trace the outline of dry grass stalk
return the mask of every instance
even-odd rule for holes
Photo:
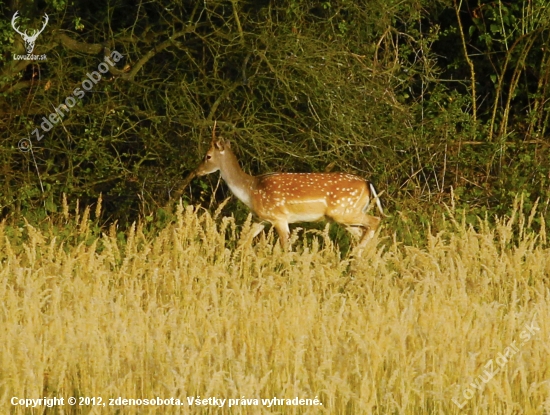
[[[430,237],[424,249],[394,243],[385,249],[373,247],[360,259],[341,258],[328,239],[295,244],[296,252],[285,252],[275,245],[272,231],[251,244],[248,228],[239,233],[232,218],[212,219],[211,215],[179,206],[176,222],[154,238],[147,237],[139,224],[129,230],[125,247],[117,238],[115,229],[90,243],[62,243],[54,229],[44,233],[26,224],[26,240],[8,238],[6,224],[0,225],[0,301],[1,305],[0,386],[2,413],[29,414],[22,406],[10,406],[11,397],[71,396],[144,398],[163,397],[274,398],[320,398],[323,407],[275,407],[276,413],[341,414],[455,414],[461,412],[451,400],[464,401],[463,392],[482,373],[487,362],[515,341],[519,350],[494,378],[466,402],[465,413],[487,414],[510,413],[540,414],[550,410],[549,370],[550,297],[548,291],[550,256],[545,235],[529,233],[516,210],[513,220],[501,220],[495,228],[482,221],[478,232],[457,219],[453,229]],[[269,413],[266,407],[187,407],[124,407],[123,413]],[[532,320],[540,329],[531,340],[521,345],[520,333]],[[89,233],[87,208],[73,231]],[[65,413],[89,413],[90,407],[65,408]],[[98,407],[94,413],[113,413]]]

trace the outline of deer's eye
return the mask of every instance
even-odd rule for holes
[[[207,159],[205,160],[210,160],[212,156],[208,154],[207,154],[205,158]]]

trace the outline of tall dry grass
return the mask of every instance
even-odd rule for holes
[[[249,222],[239,233],[232,218],[216,218],[180,206],[176,221],[154,237],[147,237],[140,225],[129,231],[124,245],[113,228],[100,238],[91,238],[88,210],[61,242],[58,225],[41,232],[27,224],[21,237],[7,237],[8,226],[0,225],[0,412],[17,414],[88,413],[320,414],[550,414],[550,297],[549,292],[550,256],[544,227],[537,233],[529,231],[532,218],[523,217],[516,206],[511,218],[503,219],[493,226],[482,220],[476,230],[459,219],[451,219],[446,230],[428,238],[425,248],[401,245],[390,236],[367,249],[361,259],[342,258],[324,233],[309,244],[298,238],[292,252],[282,252],[270,233],[252,243]],[[319,398],[323,406],[232,406],[187,406],[186,397],[221,398]],[[468,400],[470,386],[487,368],[511,344],[518,348],[501,370]],[[109,406],[109,398],[180,398],[184,406]],[[37,398],[65,397],[64,407],[27,409],[9,404],[12,397]],[[66,400],[70,397],[101,397],[106,406],[68,406]],[[522,335],[527,323],[533,334],[527,342]]]

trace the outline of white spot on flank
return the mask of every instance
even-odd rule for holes
[[[290,202],[288,202],[294,204],[309,203],[323,203],[326,207],[327,203],[325,198],[319,198],[317,199],[305,199],[301,200],[299,199],[293,200]]]

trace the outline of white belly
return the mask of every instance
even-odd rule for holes
[[[288,216],[288,223],[305,222],[312,222],[319,221],[323,219],[324,219],[324,214],[323,214],[316,212],[302,212],[298,213],[290,213]]]

